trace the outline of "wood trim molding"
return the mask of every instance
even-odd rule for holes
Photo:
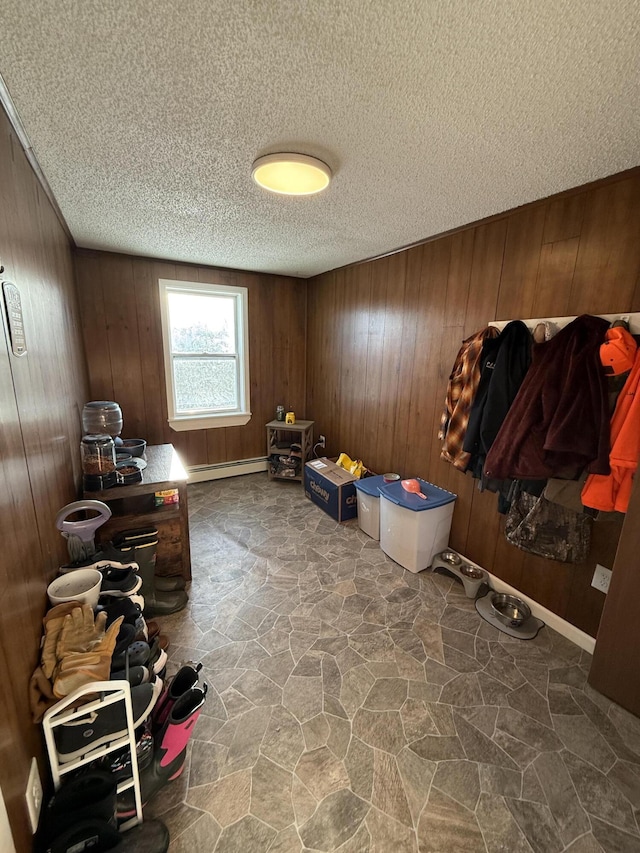
[[[0,73],[0,102],[15,133],[22,147],[26,157],[37,179],[52,207],[71,245],[75,247],[75,241],[49,184],[36,156],[35,152],[2,75]]]
[[[343,268],[356,266],[385,258],[448,237],[507,218],[516,213],[527,211],[548,203],[566,198],[624,180],[640,173],[640,165],[582,185],[564,190],[552,195],[543,197],[469,223],[444,231],[384,253],[360,260],[347,265]],[[326,272],[333,272],[341,267]]]

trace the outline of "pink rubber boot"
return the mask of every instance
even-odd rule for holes
[[[182,666],[166,686],[155,707],[152,714],[153,731],[157,732],[161,729],[175,704],[178,699],[189,690],[198,685],[198,674],[202,668],[202,664],[188,663]]]
[[[151,763],[140,772],[141,797],[143,805],[167,783],[179,777],[182,772],[186,756],[187,745],[205,701],[208,687],[205,682],[202,687],[192,687],[176,700],[155,740],[155,750]],[[135,802],[133,790],[129,789],[118,797],[117,817],[121,821],[135,814]]]

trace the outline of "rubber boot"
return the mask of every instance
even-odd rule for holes
[[[140,567],[139,571],[143,581],[143,593],[145,600],[144,617],[167,615],[184,609],[189,599],[187,594],[184,590],[162,591],[156,588],[156,582],[155,567],[157,543],[157,542],[138,546],[134,548],[135,559]]]
[[[183,770],[186,757],[187,745],[204,704],[208,687],[205,683],[202,687],[194,687],[186,691],[175,703],[170,713],[155,739],[156,744],[153,759],[149,766],[140,772],[140,785],[142,804],[145,805],[162,787],[180,776]],[[129,789],[118,796],[117,815],[119,820],[127,819],[135,813],[135,799],[133,791]]]
[[[95,818],[84,820],[79,820],[47,843],[45,847],[40,849],[46,853],[73,853],[79,851],[91,850],[100,853],[104,851],[115,851],[120,850],[121,839],[119,831],[106,822]]]
[[[165,688],[157,702],[152,716],[154,731],[161,729],[177,700],[185,693],[198,685],[199,672],[202,668],[202,664],[187,663],[181,667],[170,681],[165,683]]]
[[[156,582],[155,569],[158,540],[156,531],[155,537],[148,531],[128,531],[123,533],[118,541],[118,547],[123,553],[131,555],[130,559],[134,560],[139,565],[139,574],[143,581],[142,592],[145,601],[144,612],[145,617],[167,615],[178,611],[184,608],[189,600],[185,590],[177,590],[170,592],[161,592],[154,587]]]
[[[163,592],[179,590],[184,590],[186,585],[184,579],[180,576],[164,576],[156,575],[156,590]]]
[[[63,849],[61,839],[66,839],[68,831],[80,827],[82,831],[93,822],[104,824],[104,830],[96,835],[102,838],[117,840],[116,805],[116,781],[110,773],[102,769],[84,769],[75,777],[66,779],[60,789],[53,795],[42,814],[35,845],[35,850]]]
[[[114,542],[110,547],[120,549],[136,548],[139,545],[143,545],[158,540],[158,531],[154,528],[139,529],[124,531],[116,536]],[[161,592],[169,592],[177,590],[181,590],[185,588],[185,579],[178,575],[176,576],[165,577],[156,575],[155,582],[155,589]],[[123,549],[120,553],[125,553]]]
[[[145,617],[167,615],[178,611],[184,608],[189,600],[185,590],[177,590],[170,592],[161,592],[155,588],[156,577],[155,572],[156,557],[158,538],[131,547],[132,558],[139,566],[139,573],[143,582],[142,591],[145,601],[144,613]]]
[[[166,825],[159,820],[147,820],[122,834],[118,845],[113,849],[113,853],[166,853],[169,847],[170,837]]]

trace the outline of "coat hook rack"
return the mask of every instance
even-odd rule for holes
[[[640,312],[626,312],[628,313],[606,314],[593,315],[598,316],[606,320],[611,323],[616,320],[624,320],[628,322],[630,332],[635,335],[640,335]],[[565,327],[571,322],[576,319],[577,315],[573,316],[559,317],[526,318],[522,320],[532,333],[538,323],[550,322],[556,325],[558,330]],[[492,321],[487,324],[502,331],[511,320]]]

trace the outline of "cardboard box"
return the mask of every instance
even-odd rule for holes
[[[357,478],[325,457],[306,462],[304,470],[304,481],[305,495],[339,523],[357,517],[357,497],[354,483]]]

